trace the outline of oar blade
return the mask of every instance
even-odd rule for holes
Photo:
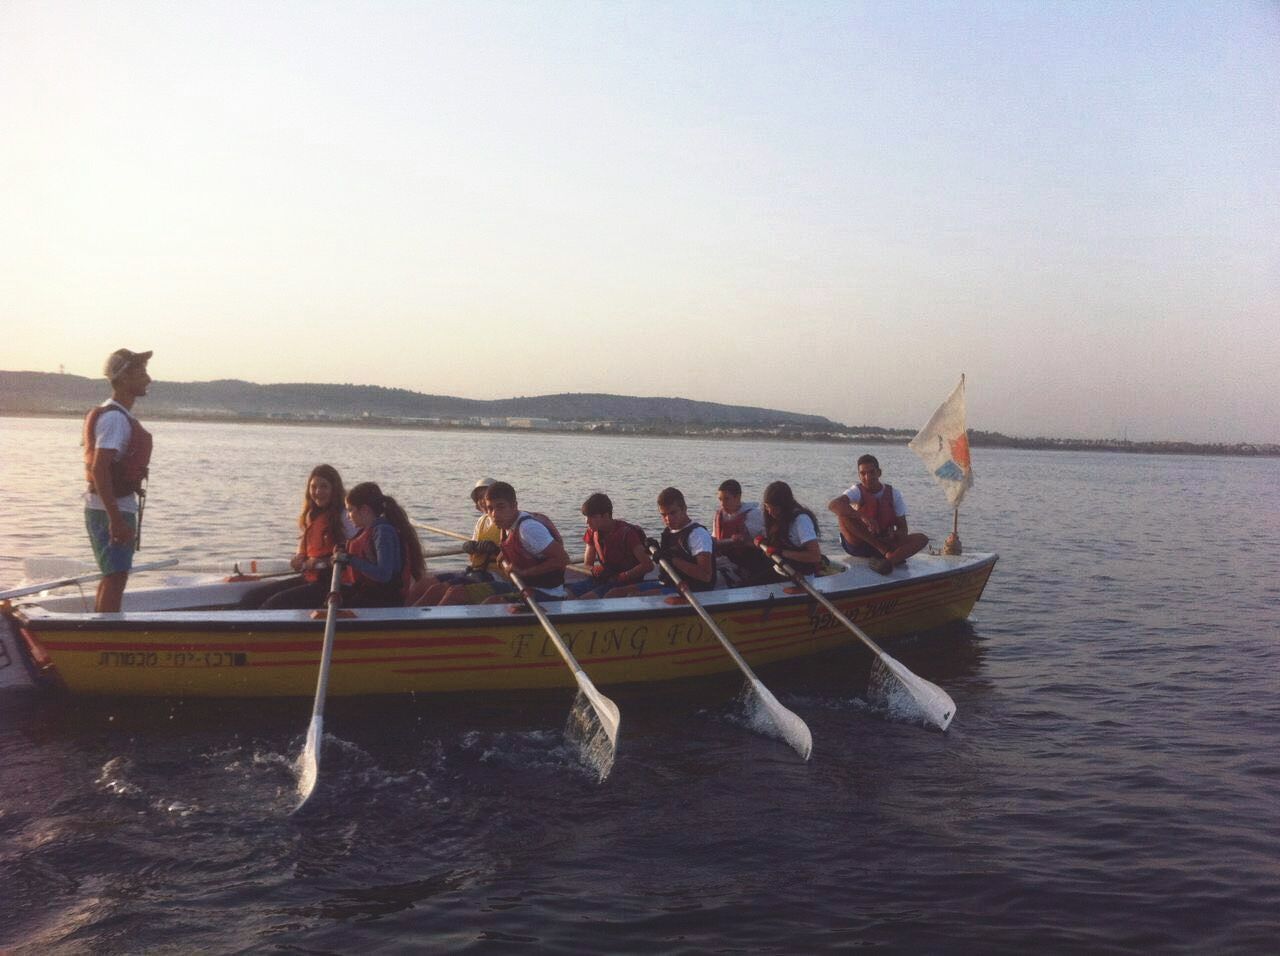
[[[747,707],[751,726],[760,733],[780,739],[792,747],[804,760],[808,760],[812,751],[812,735],[807,725],[800,717],[780,703],[769,689],[752,675],[746,683],[745,703]]]
[[[318,780],[320,747],[323,734],[323,716],[318,714],[313,717],[308,730],[305,746],[298,760],[298,790],[300,801],[292,812],[300,811],[313,794]]]
[[[926,721],[945,731],[956,714],[956,706],[952,698],[940,687],[914,673],[889,655],[881,653],[882,663],[909,695],[914,705],[924,717]]]
[[[592,685],[579,681],[579,691],[571,708],[566,725],[566,735],[576,746],[584,763],[595,771],[598,782],[603,782],[609,775],[615,762],[617,749],[617,736],[620,720],[618,709],[611,700],[600,695]]]
[[[617,739],[620,726],[620,711],[616,704],[610,699],[599,692],[595,685],[581,673],[577,675],[579,687],[590,702],[600,720],[602,727],[611,743],[616,747]]]

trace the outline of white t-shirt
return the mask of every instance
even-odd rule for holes
[[[119,458],[127,447],[132,433],[132,424],[135,420],[130,412],[112,398],[102,403],[102,407],[114,406],[125,414],[100,413],[94,424],[94,449],[113,449]],[[116,501],[119,511],[133,513],[138,512],[138,495],[132,494],[117,497]],[[105,506],[100,496],[92,491],[86,491],[83,498],[85,507],[94,510],[105,510]]]
[[[746,535],[748,542],[754,541],[756,537],[764,533],[765,519],[763,510],[757,503],[743,503],[740,510],[746,510]]]
[[[695,558],[702,553],[714,553],[714,542],[710,533],[705,527],[699,526],[688,535],[687,542],[688,551]]]
[[[905,518],[907,514],[905,503],[900,491],[894,486],[893,491],[893,501],[895,516]],[[856,506],[862,499],[862,490],[859,484],[855,484],[844,493],[845,497]],[[878,501],[883,497],[884,487],[883,484],[881,490],[873,495]]]
[[[518,516],[518,532],[522,546],[528,553],[536,557],[542,558],[546,550],[555,540],[551,533],[541,521],[522,511]],[[520,520],[525,518],[529,520]]]
[[[809,542],[817,539],[818,535],[813,521],[807,514],[798,513],[793,520],[787,534],[788,542],[791,546],[797,549],[803,548]]]
[[[539,558],[543,558],[545,552],[556,539],[542,522],[522,510],[517,519],[519,523],[517,527],[522,547],[530,554]],[[563,597],[565,593],[563,586],[537,588],[538,591],[551,596]],[[528,520],[520,520],[523,516],[528,516]]]

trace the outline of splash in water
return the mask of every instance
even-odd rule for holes
[[[778,739],[792,747],[805,759],[809,758],[812,748],[812,739],[807,726],[799,717],[781,705],[767,690],[758,689],[751,681],[746,680],[738,696],[746,726],[755,732]]]
[[[616,755],[616,749],[605,730],[590,701],[580,690],[576,696],[566,722],[565,737],[577,749],[584,764],[595,773],[599,782],[603,782],[611,772]]]
[[[911,693],[883,662],[878,657],[874,662],[870,672],[867,689],[868,700],[877,710],[881,710],[893,721],[908,723],[928,724],[927,716],[920,707]]]

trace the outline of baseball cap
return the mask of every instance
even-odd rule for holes
[[[153,354],[153,351],[137,352],[122,348],[115,351],[108,358],[104,367],[104,374],[108,381],[113,382],[132,367],[145,364]]]

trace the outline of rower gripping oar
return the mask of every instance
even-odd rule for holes
[[[607,737],[610,752],[603,763],[602,781],[612,764],[616,750],[620,719],[619,709],[614,702],[599,692],[566,644],[558,631],[534,597],[533,593],[514,570],[508,568],[506,572],[512,583],[519,589],[521,597],[537,618],[563,660],[573,673],[579,689],[592,707]]]
[[[767,544],[757,541],[758,545],[783,573],[806,591],[866,645],[908,692],[921,712],[941,729],[945,731],[956,713],[956,706],[953,700],[942,688],[920,677],[883,651],[876,643],[790,565],[770,549]]]
[[[0,601],[30,595],[54,588],[84,583],[101,579],[106,575],[100,571],[26,586],[6,591],[0,593]],[[135,566],[130,569],[130,574],[167,568],[175,566],[179,563],[177,558],[164,560]]]
[[[341,601],[340,589],[342,568],[346,562],[345,555],[334,559],[331,580],[331,588],[327,598],[327,608],[323,644],[312,719],[308,730],[304,749],[298,760],[299,775],[298,790],[301,799],[292,812],[297,813],[308,801],[314,792],[318,778],[323,727],[323,715],[336,630],[337,609]]]
[[[659,549],[653,539],[648,539],[645,544],[656,562],[671,579],[686,601],[690,605],[719,641],[743,673],[759,704],[757,712],[765,714],[776,732],[772,735],[779,737],[795,749],[805,761],[810,757],[812,749],[811,731],[800,717],[780,703],[772,693],[757,677],[740,653],[693,594],[687,583],[666,558],[659,556]]]

